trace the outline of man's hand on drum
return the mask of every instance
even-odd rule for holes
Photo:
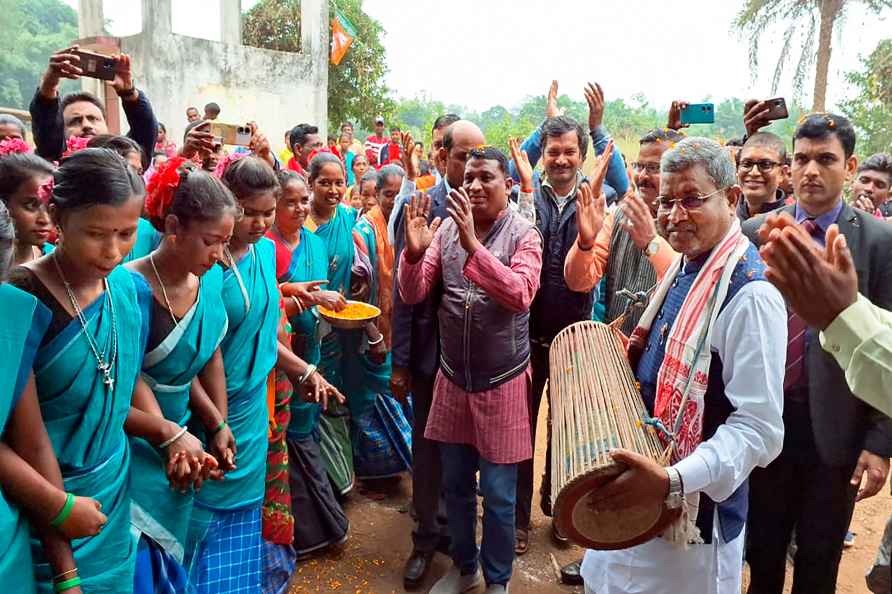
[[[627,450],[615,449],[610,452],[614,461],[627,467],[615,480],[607,483],[590,494],[590,505],[593,509],[604,510],[618,510],[629,506],[630,502],[640,505],[660,504],[665,500],[669,491],[669,475],[663,466],[644,456]]]

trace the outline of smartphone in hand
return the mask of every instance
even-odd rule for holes
[[[77,49],[70,52],[79,58],[80,62],[79,66],[82,71],[82,76],[85,76],[102,80],[111,81],[115,79],[116,71],[115,73],[116,62],[115,58],[97,53]]]
[[[770,121],[785,119],[789,117],[788,110],[784,98],[775,98],[766,100],[770,110],[766,113],[765,118]]]
[[[251,141],[252,135],[250,127],[246,125],[239,125],[211,122],[211,132],[217,137],[221,138],[223,144],[233,146],[248,146]]]
[[[688,104],[680,113],[680,122],[685,125],[690,124],[710,124],[715,122],[715,115],[714,104],[709,103]]]

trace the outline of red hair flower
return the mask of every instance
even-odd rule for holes
[[[0,142],[0,157],[12,154],[23,153],[32,153],[32,148],[25,141],[19,138],[6,138]]]
[[[227,168],[233,163],[249,155],[249,153],[231,153],[218,162],[213,173],[215,177],[222,179],[223,176]]]
[[[61,157],[66,158],[77,152],[86,148],[91,138],[89,137],[71,136],[67,139],[66,146],[66,150]]]
[[[39,186],[37,193],[37,197],[44,205],[48,204],[53,193],[54,185],[54,177],[50,176],[46,181]]]
[[[175,192],[181,182],[180,167],[188,160],[182,157],[177,156],[160,165],[153,173],[146,187],[147,195],[145,206],[146,213],[152,220],[159,221],[163,220],[166,213],[172,203]]]

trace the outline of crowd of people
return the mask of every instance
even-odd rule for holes
[[[445,113],[433,123],[428,153],[412,135],[376,116],[374,132],[361,143],[349,122],[325,140],[316,124],[300,123],[286,131],[280,154],[253,121],[245,146],[227,146],[211,127],[221,106],[188,107],[182,144],[167,136],[144,90],[135,87],[127,55],[117,56],[114,82],[130,130],[126,136],[109,134],[104,103],[86,91],[60,96],[59,81],[82,76],[78,55],[69,48],[53,55],[31,103],[33,148],[17,118],[0,114],[0,300],[2,304],[0,416],[0,571],[10,592],[284,593],[298,565],[350,538],[343,501],[359,482],[365,491],[384,498],[392,483],[411,473],[414,527],[402,581],[410,591],[426,585],[435,553],[448,554],[453,566],[429,590],[435,594],[508,592],[515,558],[529,551],[537,425],[554,337],[578,321],[599,320],[621,330],[643,401],[670,455],[667,466],[632,451],[613,451],[624,472],[589,496],[592,509],[654,504],[682,510],[679,521],[655,539],[621,550],[587,550],[583,560],[562,569],[563,578],[591,593],[648,592],[740,593],[745,563],[749,564],[749,594],[781,594],[789,548],[795,540],[793,593],[832,593],[855,502],[876,495],[887,482],[892,451],[892,401],[884,387],[892,372],[892,201],[892,156],[857,154],[853,124],[839,115],[815,112],[799,121],[791,144],[764,129],[770,122],[765,100],[746,103],[744,139],[725,143],[684,133],[675,101],[667,125],[641,136],[637,157],[626,159],[603,124],[605,97],[598,83],[584,87],[589,119],[581,123],[559,112],[553,82],[542,123],[503,154],[473,122]],[[375,305],[382,315],[347,330],[319,313],[343,311],[351,300]],[[882,554],[867,579],[873,592],[888,592],[891,523]],[[553,516],[552,453],[549,441],[539,498],[545,516]],[[478,497],[482,497],[482,543],[477,542]],[[551,535],[558,546],[568,539],[553,522]],[[589,176],[582,169],[590,150],[596,154]],[[599,374],[598,355],[580,362]]]

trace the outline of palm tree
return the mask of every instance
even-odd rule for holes
[[[732,24],[749,37],[749,59],[754,78],[758,70],[758,54],[760,37],[775,23],[785,23],[786,27],[781,50],[772,79],[772,93],[776,92],[785,66],[792,58],[793,41],[800,38],[802,50],[796,61],[793,80],[795,93],[800,94],[811,66],[816,63],[813,102],[813,111],[823,111],[825,107],[832,37],[834,26],[841,21],[847,8],[856,2],[863,4],[874,14],[879,14],[883,9],[892,7],[892,0],[747,0]],[[817,53],[814,45],[817,37]]]

